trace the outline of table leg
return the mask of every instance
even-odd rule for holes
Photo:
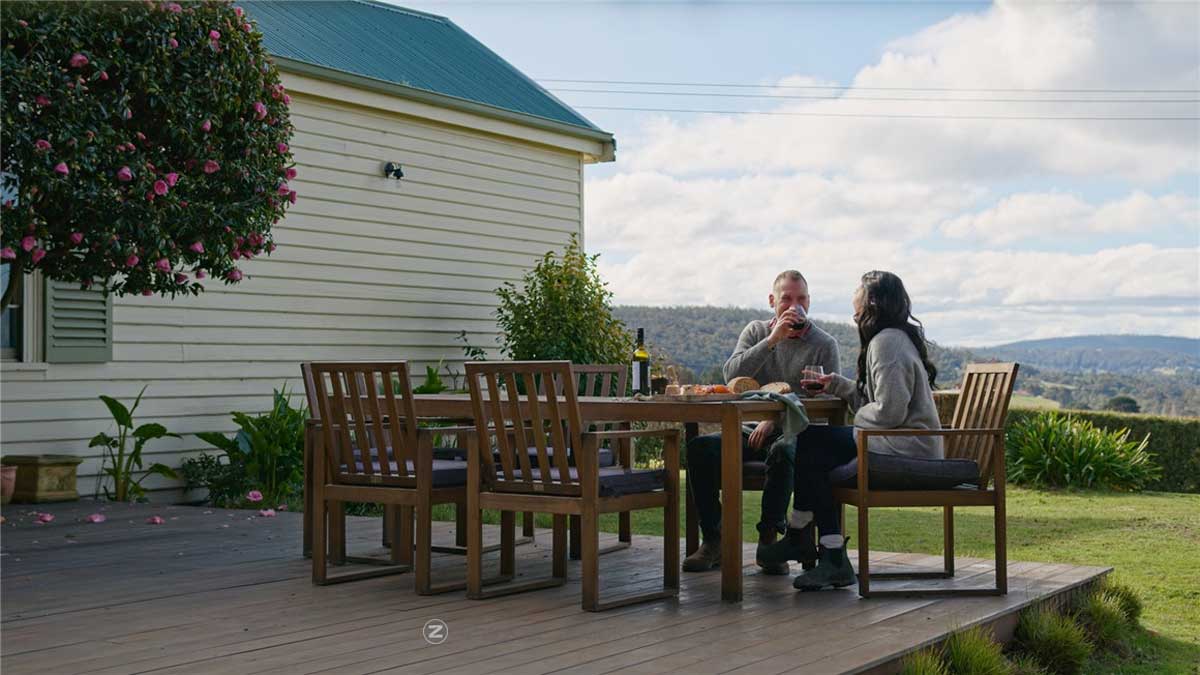
[[[686,541],[685,546],[685,555],[692,555],[699,547],[699,532],[698,519],[690,481],[686,481],[685,524]],[[681,451],[685,451],[688,443],[698,436],[698,423],[688,422],[684,424],[685,432],[685,444]]]
[[[734,603],[742,601],[742,452],[741,411],[735,404],[722,404],[722,527],[721,584],[723,601]]]

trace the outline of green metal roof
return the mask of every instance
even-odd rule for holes
[[[587,130],[590,136],[600,131],[595,125],[552,95],[447,18],[368,0],[273,1],[267,0],[246,0],[238,2],[256,22],[264,37],[264,46],[275,56],[552,121]]]

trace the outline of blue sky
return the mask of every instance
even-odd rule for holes
[[[404,6],[445,15],[618,138],[617,162],[587,167],[587,241],[620,303],[764,306],[773,274],[786,267],[800,268],[810,279],[816,317],[848,321],[850,296],[862,271],[889,268],[904,278],[931,336],[942,342],[973,345],[1084,333],[1158,333],[1200,337],[1200,121],[914,120],[836,117],[845,113],[1013,116],[1200,117],[1200,5],[1190,3],[1104,4],[1015,3],[400,2]],[[880,101],[753,99],[565,92],[566,88],[775,94],[1016,99],[1023,102]],[[555,82],[551,79],[788,85],[855,85],[845,90],[631,86]],[[708,115],[595,110],[594,106],[773,111],[788,116]],[[1136,99],[1136,103],[1034,103],[1042,99]],[[1183,90],[1166,94],[1134,93],[1134,89]],[[1066,89],[1105,89],[1107,93],[1051,92]],[[1008,93],[967,91],[980,88],[1024,90]],[[1150,103],[1146,100],[1181,99],[1187,103]]]

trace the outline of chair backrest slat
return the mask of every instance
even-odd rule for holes
[[[506,427],[497,371],[489,371],[485,373],[490,409],[490,416],[496,439],[496,443],[499,453],[504,480],[511,481],[515,479],[515,474],[513,464],[515,451],[510,440]],[[481,440],[488,438],[486,426],[479,429],[480,442],[485,450],[490,446]],[[473,383],[477,383],[477,378],[468,378]]]
[[[969,364],[966,369],[959,399],[956,406],[951,427],[957,429],[977,428],[984,429],[1000,429],[1004,425],[1019,365],[1015,363],[989,363],[985,364]],[[951,437],[945,445],[947,458],[971,458],[979,464],[979,487],[986,488],[993,473],[993,464],[1003,450],[1003,443],[994,437],[972,437]]]
[[[536,377],[530,374],[523,373],[516,376],[521,378],[526,396],[526,402],[529,412],[530,423],[528,428],[531,444],[526,446],[534,448],[534,454],[542,480],[543,484],[550,485],[551,471],[551,461],[548,447],[546,431],[539,399],[535,385]],[[524,455],[529,456],[527,451]]]
[[[547,407],[552,446],[556,448],[568,448],[566,436],[563,429],[564,422],[558,404]],[[568,453],[564,451],[556,451],[553,458],[563,483],[576,483],[570,478],[569,460]],[[573,382],[573,378],[563,378],[555,377],[553,371],[543,371],[543,379],[548,378],[554,382],[555,390],[561,392],[570,388],[569,383]]]
[[[376,388],[376,379],[374,373],[360,373],[360,378],[364,387],[363,406],[371,427],[370,431],[372,443],[378,458],[381,474],[387,476],[392,475],[392,461],[391,456],[387,451],[390,439],[384,428],[384,419],[385,413],[381,411],[379,397]],[[401,461],[398,465],[398,473],[403,476],[407,474],[405,464]]]
[[[506,427],[510,423],[513,434],[517,464],[519,465],[521,474],[521,481],[528,484],[532,484],[532,473],[528,453],[529,443],[526,434],[526,425],[520,411],[520,399],[518,386],[515,373],[510,371],[503,374],[504,388],[507,395],[508,409],[508,416],[506,420]]]

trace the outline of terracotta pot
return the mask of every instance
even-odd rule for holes
[[[11,501],[13,494],[15,485],[17,469],[15,465],[4,465],[0,467],[0,503],[7,504]]]

